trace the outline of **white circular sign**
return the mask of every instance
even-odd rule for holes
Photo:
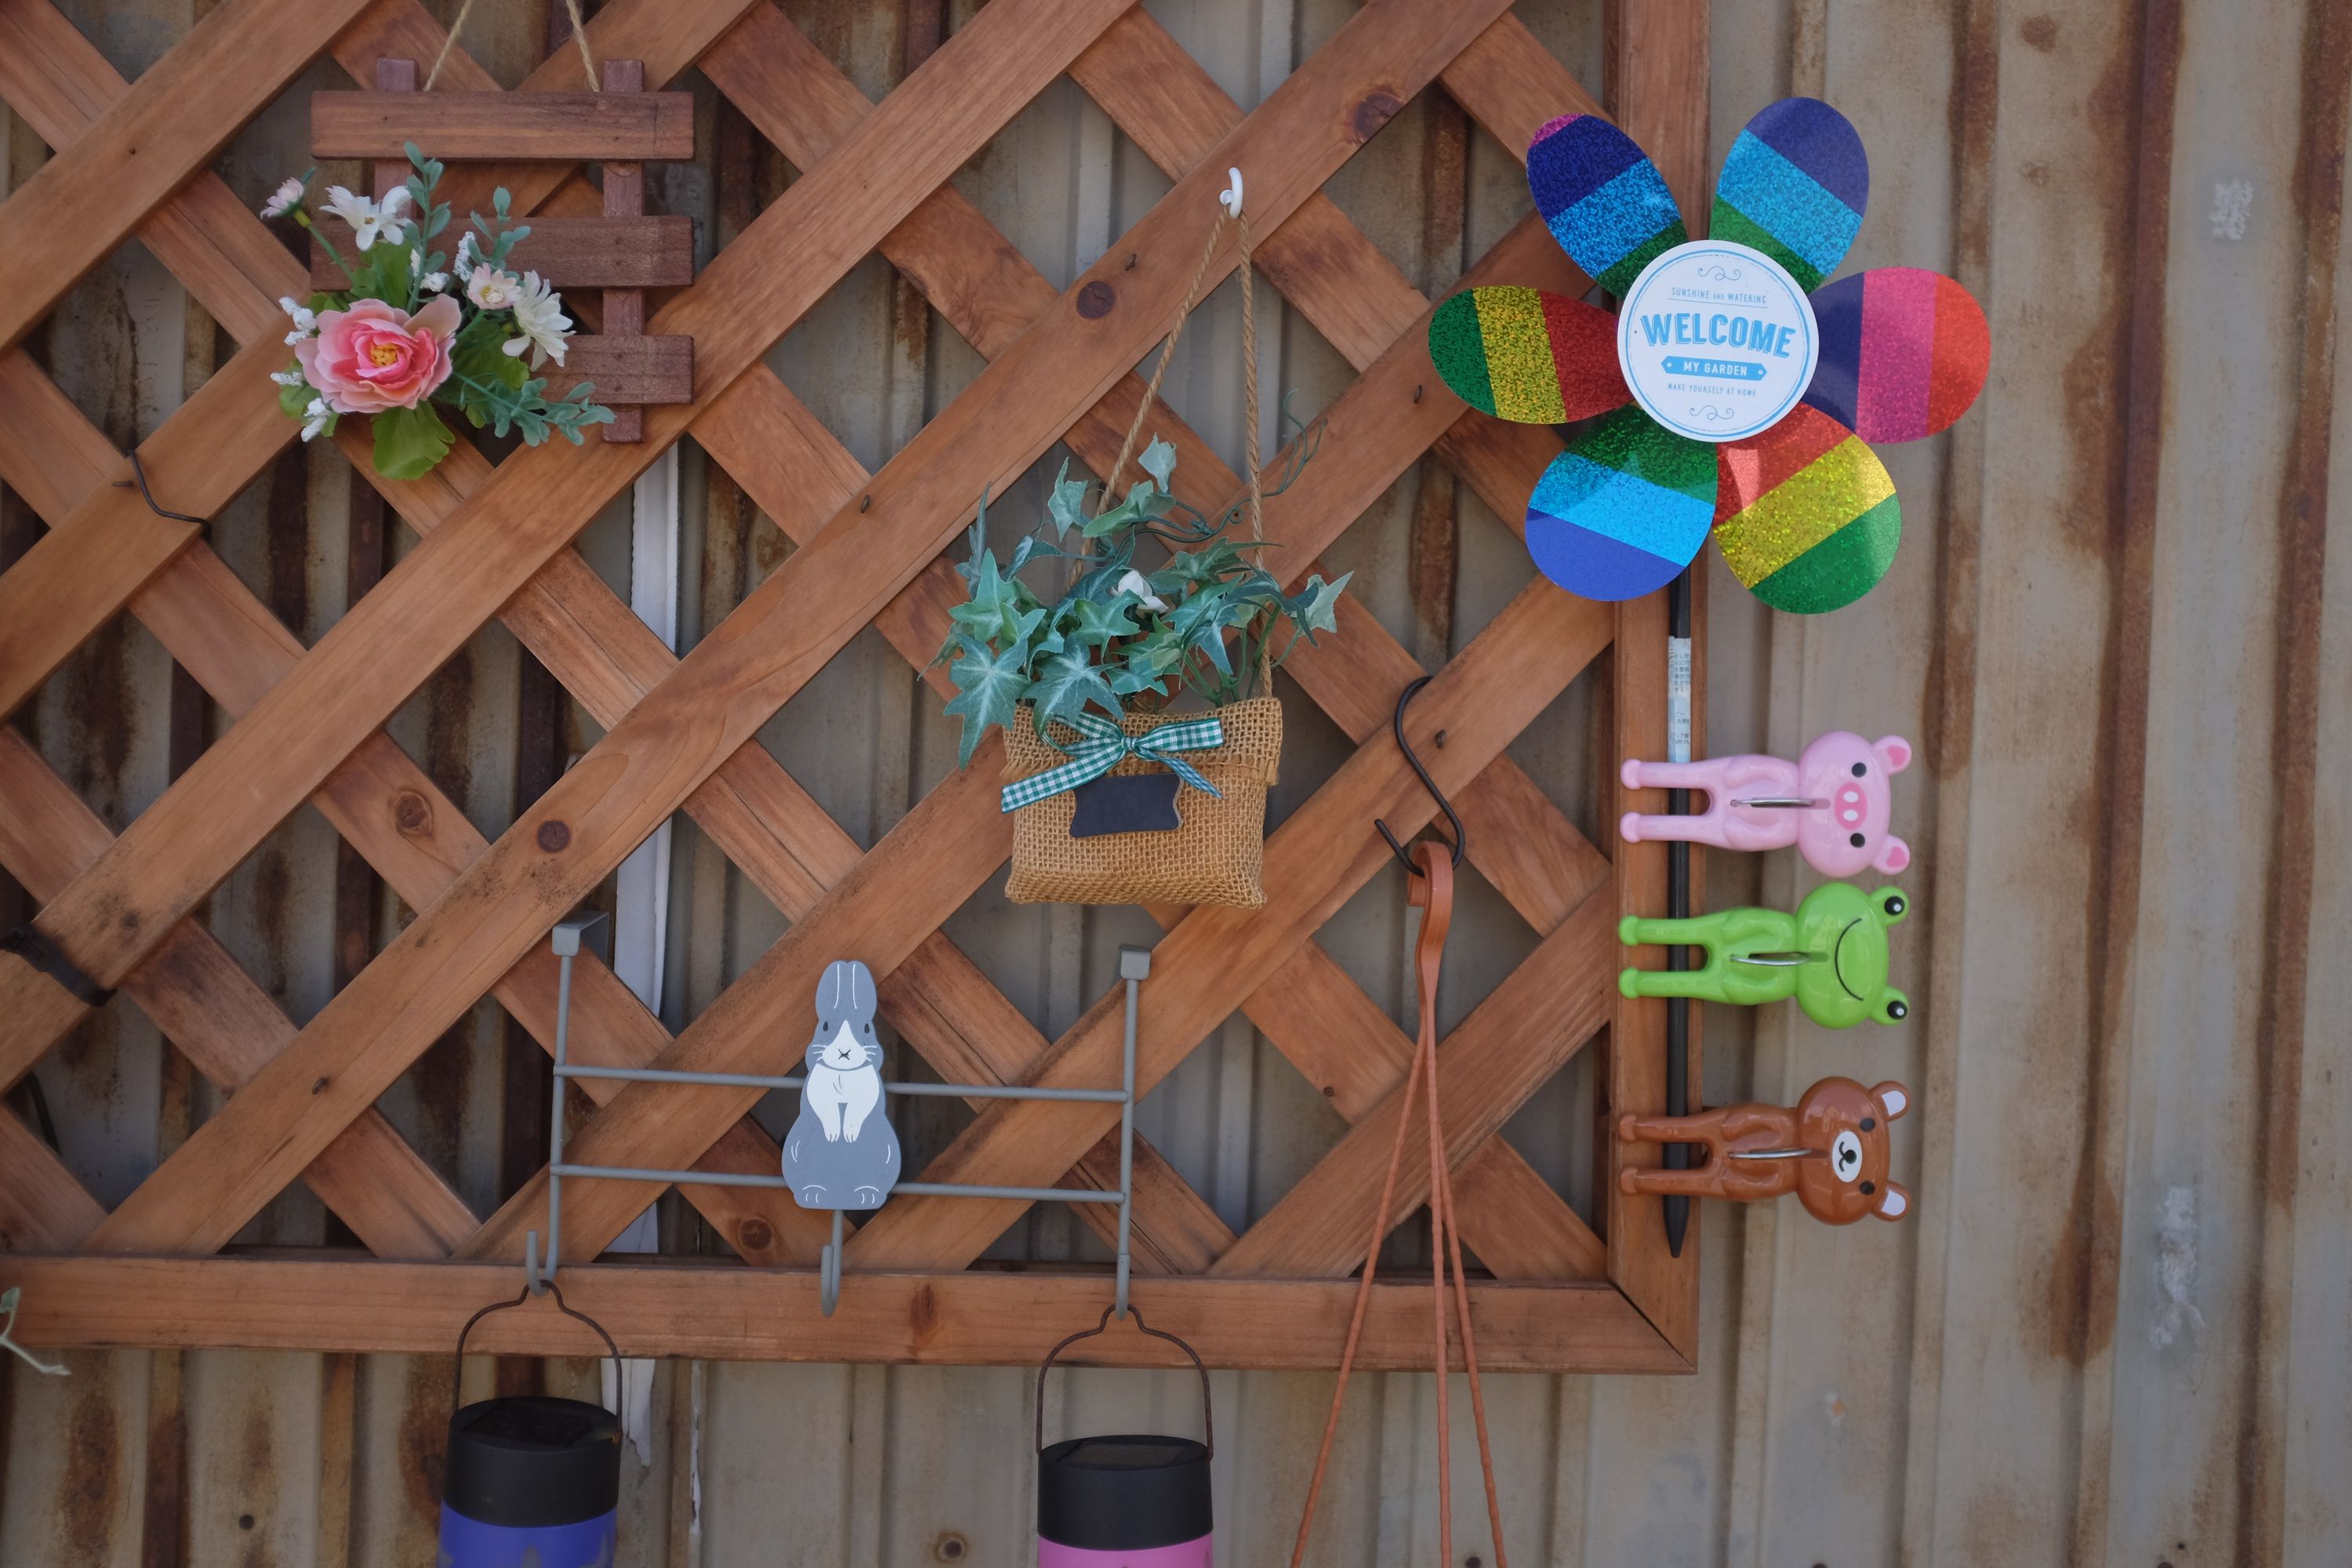
[[[1756,436],[1790,413],[1810,385],[1820,354],[1819,331],[1806,293],[1786,269],[1760,251],[1727,240],[1690,241],[1660,254],[1643,270],[1622,302],[1618,321],[1618,355],[1625,380],[1638,404],[1664,426],[1687,437],[1718,443]]]

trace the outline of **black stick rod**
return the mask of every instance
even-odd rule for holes
[[[1692,582],[1687,567],[1668,586],[1669,647],[1669,761],[1691,761],[1692,669]],[[1688,998],[1666,998],[1666,1110],[1671,1117],[1689,1113]],[[1677,839],[1668,843],[1667,915],[1672,920],[1690,916],[1688,843]],[[1664,1224],[1671,1256],[1681,1257],[1687,1228],[1690,1199],[1674,1194],[1664,1199]],[[1664,1146],[1665,1168],[1682,1171],[1689,1167],[1690,1146],[1676,1142]],[[1669,944],[1665,955],[1667,970],[1678,972],[1688,969],[1689,948]],[[1667,791],[1667,814],[1687,815],[1690,792],[1677,787]]]

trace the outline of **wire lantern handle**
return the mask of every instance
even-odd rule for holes
[[[1203,1405],[1204,1446],[1211,1458],[1214,1453],[1211,1384],[1202,1360],[1188,1342],[1174,1333],[1148,1327],[1139,1308],[1129,1302],[1127,1312],[1141,1333],[1176,1344],[1189,1357],[1200,1379]],[[1096,1327],[1073,1332],[1053,1346],[1039,1369],[1034,1443],[1038,1452],[1043,1452],[1044,1404],[1047,1374],[1061,1352],[1076,1342],[1106,1333],[1117,1306],[1106,1307]]]
[[[532,1299],[533,1291],[528,1284],[513,1300],[490,1303],[473,1313],[461,1330],[454,1358],[453,1381],[453,1411],[462,1407],[462,1373],[466,1342],[475,1326],[485,1317],[523,1305]],[[615,1375],[615,1399],[625,1385],[622,1373],[622,1361],[614,1339],[600,1322],[583,1312],[568,1306],[559,1287],[551,1278],[543,1282],[544,1291],[552,1296],[558,1311],[589,1325],[604,1342]]]

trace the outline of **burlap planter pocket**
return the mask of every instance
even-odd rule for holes
[[[1187,786],[1178,792],[1179,827],[1168,831],[1117,833],[1085,838],[1070,837],[1076,794],[1067,790],[1015,810],[1015,835],[1006,894],[1013,902],[1113,903],[1256,906],[1265,901],[1261,879],[1266,791],[1276,780],[1283,735],[1279,700],[1262,696],[1217,709],[1225,737],[1220,746],[1182,753],[1221,793],[1221,798]],[[1007,783],[1047,772],[1070,759],[1037,737],[1025,707],[1006,728]],[[1127,714],[1120,726],[1130,738],[1201,714]],[[1163,764],[1129,755],[1113,766],[1109,777],[1168,772]],[[1057,724],[1049,727],[1063,743],[1074,743],[1074,734]]]

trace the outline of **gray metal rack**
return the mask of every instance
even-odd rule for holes
[[[527,1232],[525,1268],[529,1289],[539,1295],[555,1279],[560,1257],[562,1184],[566,1178],[792,1189],[785,1176],[566,1163],[563,1158],[565,1119],[561,1086],[566,1079],[598,1079],[797,1090],[804,1087],[803,1076],[576,1066],[568,1060],[568,1029],[573,964],[584,933],[605,917],[600,914],[559,921],[551,933],[551,949],[561,963],[553,1072],[559,1089],[551,1118],[547,1250],[542,1263],[538,1231]],[[1122,1087],[1100,1089],[896,1081],[885,1083],[886,1092],[897,1095],[1106,1103],[1120,1106],[1119,1184],[1117,1193],[1057,1188],[920,1182],[898,1182],[892,1194],[1118,1205],[1115,1313],[1128,1315],[1130,1248],[1133,1128],[1139,982],[1150,975],[1150,950],[1125,945],[1119,952],[1119,976],[1126,988]],[[824,1315],[832,1316],[840,1296],[844,1210],[832,1209],[832,1237],[820,1257],[820,1302]]]

